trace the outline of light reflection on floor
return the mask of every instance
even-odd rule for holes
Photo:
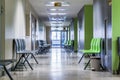
[[[113,75],[109,72],[95,71],[91,71],[89,67],[88,66],[87,70],[83,70],[84,66],[84,61],[85,63],[86,59],[83,60],[81,64],[78,64],[78,61],[81,55],[82,54],[74,53],[66,53],[64,49],[56,48],[52,48],[49,53],[42,55],[36,55],[36,57],[39,62],[39,64],[36,64],[33,59],[30,59],[30,61],[34,70],[30,70],[29,66],[28,68],[27,66],[27,70],[25,69],[22,71],[16,71],[11,73],[14,79],[15,80],[109,80],[107,79],[112,80],[120,80],[120,75]],[[9,80],[9,79],[7,75],[5,76],[0,78],[0,80]]]

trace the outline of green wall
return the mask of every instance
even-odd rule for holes
[[[112,0],[112,71],[114,71],[118,70],[119,60],[117,49],[117,37],[120,36],[120,3],[119,5],[120,1],[120,0]]]
[[[78,40],[77,42],[78,38],[78,29],[77,31],[78,27],[77,29],[78,26],[77,25],[78,19],[76,18],[74,18],[74,51],[77,52],[78,50]]]
[[[84,25],[85,29],[84,27],[85,32],[84,30],[85,40],[84,38],[85,42],[84,45],[84,49],[89,49],[90,47],[91,40],[93,37],[93,6],[91,5],[85,5],[84,8],[84,14],[85,18],[84,16],[85,20],[84,18],[85,22],[84,20]]]

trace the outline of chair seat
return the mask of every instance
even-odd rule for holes
[[[83,52],[85,54],[94,54],[92,53],[96,54],[100,52],[101,51],[91,50],[83,50],[80,52]]]
[[[29,51],[31,50],[25,50],[21,51],[16,52],[20,54],[26,54],[24,53],[28,54],[31,54],[32,52],[32,54],[37,52],[37,50]]]

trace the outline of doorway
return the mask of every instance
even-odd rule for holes
[[[52,47],[61,47],[61,32],[59,31],[52,31]]]
[[[67,31],[59,30],[53,30],[51,34],[52,34],[52,47],[63,47],[64,45],[64,43],[67,39]]]
[[[31,49],[34,50],[35,50],[35,46],[36,36],[36,20],[34,16],[32,14],[31,17]]]

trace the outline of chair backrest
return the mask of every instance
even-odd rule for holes
[[[69,44],[70,40],[68,40],[67,42],[67,46]]]
[[[91,41],[91,46],[90,50],[92,50],[98,53],[99,53],[101,49],[101,44],[100,46],[101,42],[101,39],[99,38],[93,38]]]
[[[20,53],[18,52],[25,50],[26,46],[25,44],[25,40],[23,39],[16,39],[14,40],[16,49],[16,53]]]
[[[97,53],[99,53],[101,49],[100,45],[101,41],[101,39],[100,38],[96,38],[96,41],[94,42],[93,51]]]
[[[90,50],[94,50],[95,49],[96,39],[97,38],[93,38],[91,41],[90,48]]]
[[[26,46],[25,41],[24,39],[20,39],[20,42],[21,46],[20,44],[21,50],[21,51],[25,50]]]
[[[68,45],[71,45],[72,43],[72,41],[70,39]]]
[[[69,41],[68,45],[71,46],[73,46],[74,42],[73,40],[69,40]]]
[[[18,39],[14,39],[15,45],[15,49],[17,54],[20,50],[19,41]]]
[[[66,39],[63,44],[66,44],[67,43]]]
[[[97,52],[99,52],[101,51],[101,39],[99,38],[97,38],[97,44],[96,42],[97,50],[96,48]]]

